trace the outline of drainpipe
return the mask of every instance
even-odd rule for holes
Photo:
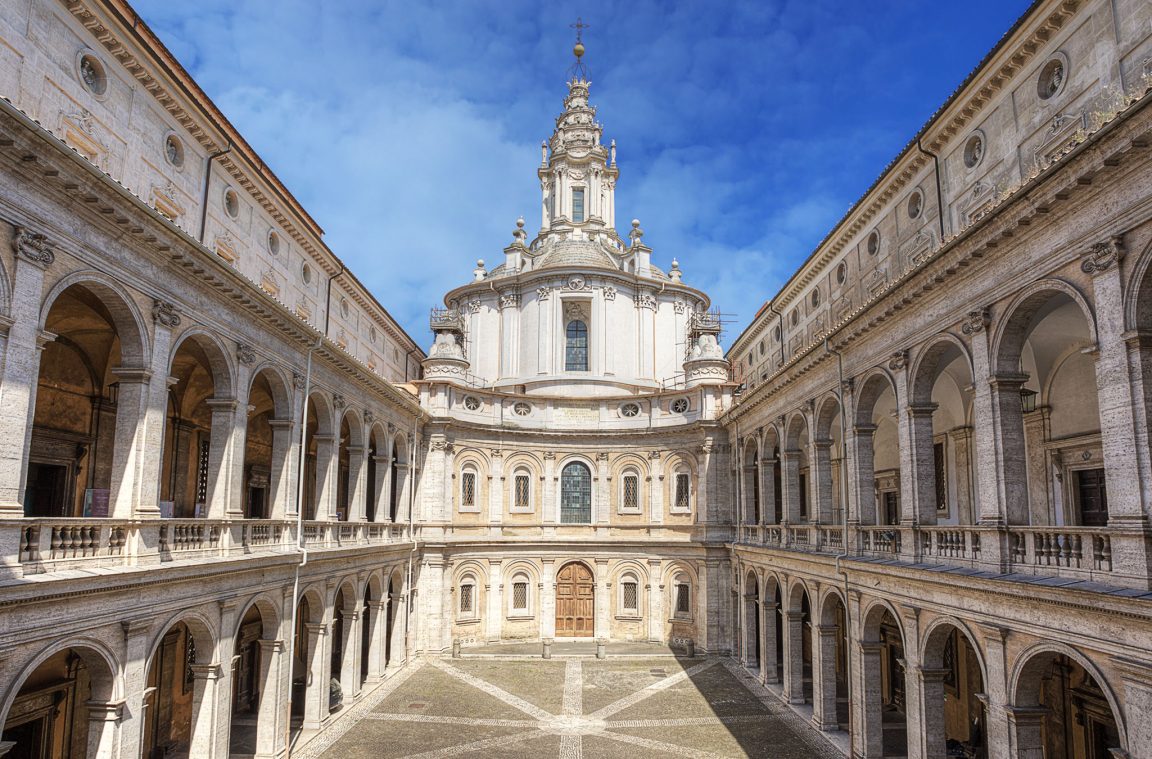
[[[917,148],[924,154],[932,158],[935,166],[935,179],[938,208],[940,238],[939,243],[943,244],[945,235],[944,212],[939,156],[923,147],[921,138],[917,138]]]
[[[843,396],[844,380],[842,353],[831,346],[829,337],[824,338],[824,347],[826,353],[835,355],[837,359],[838,383],[836,394],[840,408],[839,421],[841,440],[842,470],[840,480],[840,487],[843,507],[842,520],[842,544],[840,553],[835,556],[835,571],[843,577],[844,607],[845,628],[844,633],[846,643],[845,658],[845,672],[850,708],[852,689],[852,655],[849,647],[851,624],[849,594],[849,579],[847,571],[842,567],[842,560],[848,556],[848,515],[849,511],[847,481],[848,467],[846,437],[846,407]],[[849,745],[851,748],[855,724],[850,711],[849,716]]]
[[[340,269],[334,274],[328,277],[326,296],[324,332],[324,337],[329,337],[329,332],[330,311],[331,299],[331,289],[333,281],[345,272],[346,268],[344,264],[340,262]]]
[[[209,156],[206,161],[205,174],[201,202],[201,209],[200,228],[198,240],[203,246],[206,230],[207,205],[210,186],[211,173],[213,162],[218,158],[232,151],[233,147],[231,140],[229,140],[225,149],[214,153]]]
[[[413,568],[413,561],[418,549],[418,539],[415,530],[413,515],[415,495],[416,445],[418,430],[418,418],[413,418],[413,424],[411,442],[409,446],[409,465],[407,481],[409,491],[408,504],[408,526],[411,539],[413,544],[408,557],[406,586],[407,594],[406,612],[404,626],[406,663],[412,660],[411,652],[414,647],[409,640],[413,610],[412,592]]]

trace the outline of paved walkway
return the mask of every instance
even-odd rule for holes
[[[804,721],[761,687],[750,685],[732,660],[715,658],[573,658],[546,661],[536,657],[514,660],[502,658],[435,659],[413,665],[342,713],[335,723],[293,756],[299,759],[437,759],[441,757],[540,759],[544,757],[626,759],[645,757],[771,757],[775,759],[839,759],[842,755]]]

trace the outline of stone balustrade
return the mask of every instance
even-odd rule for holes
[[[283,553],[294,550],[296,543],[296,522],[292,520],[236,520],[180,519],[126,520],[94,518],[23,518],[0,520],[0,578],[15,577],[72,570],[157,564],[176,561],[227,558],[252,554]],[[401,543],[409,539],[408,525],[384,523],[308,521],[303,523],[303,543],[309,550],[375,546]]]

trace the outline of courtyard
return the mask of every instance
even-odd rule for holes
[[[606,759],[666,756],[705,757],[772,757],[782,759],[810,759],[841,756],[826,740],[774,696],[754,683],[732,659],[645,655],[541,659],[537,656],[492,655],[424,661],[408,668],[338,715],[334,724],[293,754],[318,759],[473,757],[602,757]]]

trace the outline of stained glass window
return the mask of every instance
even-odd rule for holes
[[[587,325],[582,320],[573,320],[568,323],[566,329],[565,371],[588,371],[588,334]]]
[[[585,524],[591,522],[591,476],[588,467],[578,462],[573,462],[566,465],[563,470],[561,480],[561,523],[572,524]]]

